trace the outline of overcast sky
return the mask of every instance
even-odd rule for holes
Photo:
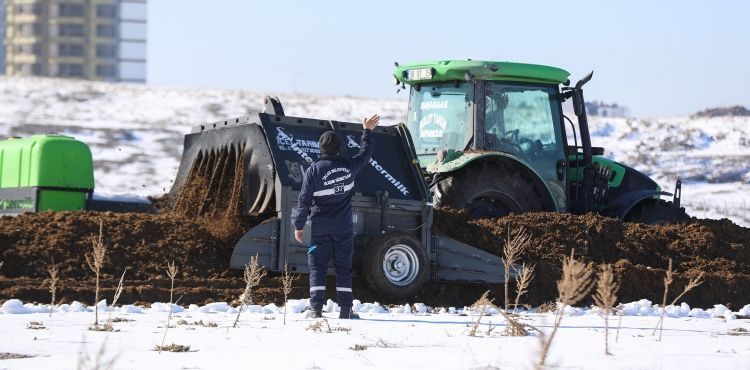
[[[707,107],[739,104],[750,105],[750,0],[727,1],[573,1],[401,1],[381,0],[366,1],[212,0],[148,0],[148,80],[150,84],[335,95],[348,95],[383,98],[397,98],[392,81],[393,64],[436,59],[461,59],[514,61],[553,65],[572,72],[572,82],[594,69],[594,78],[587,86],[587,100],[599,99],[628,106],[632,114],[645,117],[685,115]]]

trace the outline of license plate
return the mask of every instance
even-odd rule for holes
[[[408,70],[408,79],[411,80],[427,80],[432,79],[433,75],[432,70],[432,68],[422,68],[420,69],[416,69]]]

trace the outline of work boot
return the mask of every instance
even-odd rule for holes
[[[321,318],[323,317],[322,312],[321,310],[316,310],[310,309],[305,312],[305,318],[308,319],[316,319]]]
[[[340,311],[339,318],[340,319],[360,319],[359,315],[356,312],[352,311],[351,307],[342,307]]]

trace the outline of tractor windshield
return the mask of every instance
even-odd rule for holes
[[[507,151],[514,154],[543,156],[548,151],[557,151],[560,147],[561,136],[559,104],[556,99],[557,92],[555,88],[550,87],[527,85],[514,85],[505,83],[493,82],[487,85],[485,102],[486,106],[485,117],[486,146],[496,150]]]
[[[520,84],[499,81],[487,83],[485,101],[485,139],[484,148],[508,153],[523,159],[528,163],[550,183],[560,182],[561,178],[559,163],[565,159],[560,103],[557,99],[557,86]]]
[[[432,155],[443,149],[464,150],[470,144],[473,134],[473,116],[472,112],[473,90],[473,85],[468,83],[451,83],[445,84],[416,86],[411,89],[407,123],[415,144],[417,155]]]

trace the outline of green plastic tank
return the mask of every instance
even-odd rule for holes
[[[90,149],[86,144],[71,137],[54,134],[43,134],[21,139],[11,139],[0,141],[0,214],[15,214],[26,211],[35,212],[49,210],[61,211],[68,210],[85,210],[87,197],[94,189],[93,161]]]

